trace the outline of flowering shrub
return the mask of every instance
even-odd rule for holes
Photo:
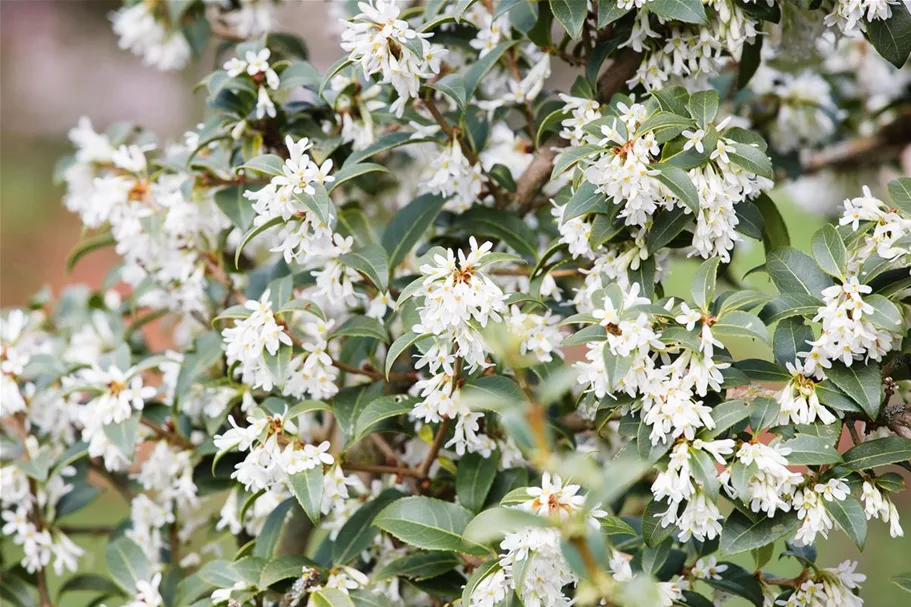
[[[98,291],[72,286],[54,303],[45,294],[2,316],[2,505],[5,560],[0,589],[11,605],[72,604],[71,592],[92,592],[93,602],[134,607],[229,605],[329,606],[438,605],[717,605],[736,595],[758,606],[858,606],[862,572],[813,548],[818,538],[841,532],[863,548],[869,524],[887,524],[892,536],[903,534],[893,496],[906,488],[897,466],[911,470],[908,329],[911,324],[911,179],[896,179],[878,196],[865,187],[801,250],[793,246],[768,191],[796,174],[862,161],[822,147],[908,126],[903,66],[911,50],[911,12],[897,0],[613,0],[362,2],[340,23],[342,58],[322,75],[308,63],[304,41],[275,29],[266,0],[131,3],[111,16],[121,45],[158,69],[180,69],[214,37],[222,40],[218,68],[203,80],[207,118],[180,141],[164,145],[134,124],[117,124],[99,132],[86,117],[70,133],[76,152],[59,166],[67,204],[88,230],[69,262],[109,245],[123,258]],[[119,522],[102,513],[106,568],[89,574],[73,512],[98,509],[102,491],[126,499],[130,516]],[[769,291],[747,289],[730,264],[753,241],[764,249]],[[667,296],[664,280],[687,257],[699,265],[687,296]],[[554,64],[567,64],[578,73],[569,92],[548,88]],[[799,564],[797,576],[781,579],[762,570],[775,557]],[[160,352],[150,346],[150,325],[173,345]],[[747,551],[754,557],[749,569],[728,559]],[[53,597],[49,577],[65,577]],[[870,72],[887,80],[871,88]]]

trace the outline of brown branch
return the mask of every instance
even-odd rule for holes
[[[566,142],[560,137],[555,135],[546,140],[540,147],[533,160],[516,182],[516,193],[514,199],[519,209],[519,214],[523,215],[534,209],[533,202],[538,192],[549,179],[553,168],[555,158]],[[607,102],[616,93],[626,88],[627,82],[635,73],[642,61],[642,54],[627,48],[620,51],[598,79],[598,97],[603,102]]]
[[[438,429],[438,431],[427,455],[418,468],[420,474],[420,478],[427,478],[431,467],[441,450],[451,423],[451,419],[447,417],[443,419]]]
[[[838,143],[813,154],[803,163],[802,170],[803,174],[811,174],[827,168],[855,170],[865,166],[870,166],[897,159],[902,149],[911,144],[911,107],[904,109],[897,119],[885,126],[876,134]]]
[[[357,472],[364,472],[376,474],[392,474],[417,478],[419,479],[424,478],[418,470],[404,466],[393,466],[366,464],[349,463],[342,463],[343,470]]]
[[[160,438],[183,449],[188,450],[195,449],[196,446],[186,438],[175,431],[169,430],[158,425],[146,418],[142,417],[140,422],[150,429]]]

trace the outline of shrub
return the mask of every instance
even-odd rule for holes
[[[304,41],[273,32],[266,1],[209,2],[133,3],[111,16],[121,45],[160,69],[179,69],[217,37],[220,67],[203,79],[207,118],[178,142],[162,145],[135,124],[116,124],[99,133],[87,118],[69,133],[77,151],[59,166],[68,206],[87,227],[69,262],[109,245],[123,258],[98,291],[72,286],[54,302],[46,294],[4,315],[2,332],[3,532],[20,548],[0,578],[3,597],[14,605],[70,604],[73,591],[91,591],[95,601],[139,607],[202,605],[526,605],[717,605],[736,595],[756,605],[860,605],[857,564],[817,554],[813,542],[837,531],[863,547],[869,520],[880,519],[901,536],[893,495],[906,487],[894,464],[911,470],[911,411],[907,408],[911,179],[896,179],[876,196],[866,187],[801,250],[793,246],[769,190],[801,173],[891,163],[909,114],[902,86],[869,86],[870,72],[901,82],[911,43],[911,13],[897,1],[651,0],[362,2],[339,28],[344,56],[322,75],[308,63]],[[736,262],[754,240],[766,260],[746,274],[769,276],[770,289],[752,290]],[[699,263],[687,295],[670,297],[664,280],[687,258]],[[100,571],[89,572],[80,538],[88,531],[109,535]],[[98,494],[115,489],[129,505],[129,518],[114,521]],[[568,92],[549,89],[552,64],[566,64],[578,75]],[[799,564],[798,575],[784,579],[762,571],[776,557]],[[67,516],[84,509],[104,524],[97,529],[68,524]],[[754,557],[750,569],[726,559],[746,551]],[[56,596],[50,597],[48,576],[66,576]],[[171,348],[152,348],[152,335],[165,336]]]

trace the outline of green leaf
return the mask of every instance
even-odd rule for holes
[[[822,290],[826,289],[834,284],[831,278],[821,270],[815,261],[807,254],[794,248],[786,247],[772,251],[767,256],[766,269],[770,277],[781,294],[802,294],[814,297],[819,297]]]
[[[132,460],[138,436],[139,427],[142,415],[141,411],[136,411],[127,419],[120,423],[103,425],[104,434],[113,444],[128,460]]]
[[[109,233],[105,233],[80,241],[69,254],[66,263],[66,269],[67,273],[72,272],[75,267],[82,258],[89,253],[102,248],[115,245],[116,241],[113,235]]]
[[[893,583],[906,592],[911,593],[911,573],[906,573],[895,576],[891,578],[892,583]]]
[[[311,301],[302,299],[294,298],[281,306],[275,313],[281,315],[299,312],[306,312],[325,322],[328,318],[317,304]]]
[[[379,340],[385,344],[388,340],[388,335],[384,326],[377,320],[373,318],[365,316],[352,316],[333,332],[330,339],[341,337],[361,337]]]
[[[675,113],[659,110],[645,119],[640,126],[636,133],[642,134],[653,130],[657,136],[663,131],[667,130],[675,135],[687,128],[693,126],[693,120]]]
[[[692,215],[685,214],[684,210],[678,207],[671,209],[667,209],[658,214],[653,225],[652,230],[648,232],[647,241],[647,250],[652,255],[671,242],[680,234],[692,219]]]
[[[725,562],[726,570],[718,573],[721,579],[710,577],[703,580],[709,585],[725,592],[745,598],[757,607],[761,607],[764,603],[762,587],[754,574],[733,563]]]
[[[696,273],[691,288],[691,294],[694,302],[698,308],[704,312],[708,312],[715,295],[718,266],[721,258],[713,257],[701,264]]]
[[[887,330],[891,332],[899,332],[902,319],[902,314],[898,307],[891,301],[881,295],[875,294],[869,295],[864,295],[864,303],[868,304],[873,308],[873,312],[867,315],[867,319],[876,326]]]
[[[140,546],[130,539],[125,537],[120,538],[108,544],[105,548],[105,562],[114,582],[130,595],[135,595],[137,582],[150,580],[152,575],[151,564]]]
[[[471,512],[465,508],[456,504],[426,497],[408,497],[397,500],[382,510],[373,521],[374,525],[407,544],[428,550],[436,550],[470,552],[478,552],[473,548],[466,545],[461,535],[472,518]]]
[[[371,244],[346,254],[340,258],[343,263],[357,270],[366,276],[381,293],[388,291],[389,266],[386,251],[383,247],[377,244]]]
[[[467,541],[474,544],[489,545],[497,542],[507,534],[532,527],[544,527],[549,525],[548,519],[526,511],[504,506],[496,506],[480,512],[465,528],[463,536]]]
[[[854,470],[866,470],[890,464],[911,460],[911,439],[894,436],[865,441],[849,450],[843,455],[845,466]]]
[[[302,192],[293,194],[294,198],[305,206],[316,218],[321,225],[331,226],[332,209],[333,204],[324,185],[318,183],[310,184],[315,193],[311,195],[303,191]]]
[[[553,14],[573,39],[578,39],[581,35],[584,26],[588,11],[587,2],[582,2],[575,0],[550,0],[551,9]]]
[[[887,188],[892,203],[898,208],[911,215],[911,178],[906,177],[894,180],[888,183]]]
[[[899,3],[892,6],[891,17],[884,20],[879,19],[865,20],[867,37],[879,54],[897,68],[902,68],[911,53],[911,15],[906,7]]]
[[[642,537],[645,545],[653,548],[658,546],[674,534],[676,527],[672,524],[665,527],[661,527],[661,517],[669,506],[653,499],[648,502],[643,511],[641,518],[641,523]]]
[[[270,228],[283,224],[284,220],[281,216],[277,216],[260,225],[253,227],[245,233],[236,249],[234,262],[236,268],[240,268],[240,262],[241,254],[246,245],[255,237]]]
[[[449,552],[434,552],[418,551],[394,560],[386,564],[376,572],[370,575],[374,581],[381,581],[396,577],[404,577],[419,580],[436,577],[454,569],[462,563],[456,554]]]
[[[836,228],[830,224],[826,224],[815,233],[811,243],[813,255],[822,270],[831,276],[844,280],[847,254],[846,248]]]
[[[804,293],[783,293],[765,305],[759,315],[768,326],[783,319],[797,316],[810,317],[815,316],[822,304],[821,300],[815,296]]]
[[[847,367],[839,362],[834,363],[831,369],[826,370],[826,376],[830,380],[850,398],[859,405],[872,421],[877,419],[880,410],[882,391],[882,381],[879,366],[873,362],[863,365],[855,360],[851,367]]]
[[[382,243],[389,255],[389,268],[395,268],[399,265],[422,238],[436,218],[445,203],[446,199],[434,194],[425,194],[420,196],[398,212],[390,222],[383,235]]]
[[[799,433],[793,439],[783,443],[783,446],[791,449],[791,453],[785,457],[790,465],[824,465],[842,463],[842,457],[832,445],[832,441],[826,438],[812,435]]]
[[[280,77],[280,90],[285,90],[298,87],[318,87],[321,80],[319,73],[311,64],[305,61],[295,61],[281,72]]]
[[[666,164],[657,164],[650,167],[659,171],[653,178],[660,182],[670,190],[672,194],[682,201],[691,211],[695,213],[699,211],[699,196],[695,186],[690,178],[682,169]]]
[[[499,44],[488,52],[484,57],[472,63],[463,76],[465,87],[465,97],[466,103],[472,100],[480,83],[491,69],[508,49],[515,45],[517,41],[507,41]]]
[[[265,565],[262,570],[259,578],[258,587],[264,589],[280,581],[293,578],[300,578],[303,567],[316,567],[315,563],[306,557],[295,555],[281,556]]]
[[[477,512],[482,509],[497,472],[499,461],[499,452],[495,451],[488,457],[483,457],[479,454],[473,453],[467,454],[459,461],[456,474],[456,492],[460,503],[470,510]]]
[[[480,237],[489,237],[501,240],[518,253],[533,259],[537,259],[537,235],[520,217],[508,211],[480,206],[474,206],[456,218],[454,225],[463,229],[465,233]]]
[[[775,329],[773,343],[773,350],[776,362],[783,366],[789,363],[794,364],[798,360],[797,353],[806,352],[811,349],[807,342],[815,339],[812,329],[806,325],[802,319],[790,317],[781,320]]]
[[[591,213],[607,213],[607,200],[605,195],[597,190],[598,186],[585,181],[572,195],[565,208],[563,214],[563,222]]]
[[[720,403],[713,408],[711,414],[712,418],[715,423],[715,427],[710,430],[704,430],[699,436],[704,440],[713,439],[751,415],[753,408],[751,404],[741,400],[731,400]]]
[[[727,152],[731,162],[754,174],[771,179],[773,178],[773,170],[771,161],[764,151],[753,145],[739,142],[733,142],[733,151]]]
[[[429,82],[425,85],[450,97],[456,104],[459,110],[463,112],[466,102],[466,86],[463,77],[457,73],[450,73],[435,82]]]
[[[0,603],[5,607],[36,607],[37,603],[32,594],[33,585],[26,581],[14,571],[3,572],[4,574],[0,581]]]
[[[331,65],[323,76],[318,88],[318,93],[319,97],[324,97],[323,93],[331,80],[341,71],[353,63],[353,61],[346,56],[340,58]]]
[[[721,484],[717,474],[715,461],[711,455],[704,451],[700,450],[691,452],[691,459],[693,464],[692,469],[695,478],[702,486],[705,492],[711,499],[718,499]]]
[[[723,557],[762,547],[783,537],[792,535],[797,529],[800,523],[795,512],[779,513],[773,519],[763,515],[754,522],[735,509],[727,518],[722,528],[720,544],[720,553]]]
[[[462,402],[474,409],[479,409],[500,411],[517,407],[526,402],[526,397],[514,380],[501,375],[491,375],[481,377],[471,380],[464,385],[461,395]]]
[[[598,8],[597,12],[598,16],[597,28],[601,29],[625,16],[630,10],[630,8],[620,8],[618,4],[615,0],[598,0]]]
[[[365,550],[370,546],[378,532],[372,523],[377,514],[391,502],[403,496],[403,494],[395,490],[385,490],[377,497],[358,508],[345,523],[341,529],[332,547],[332,559],[334,564],[343,565],[358,557]]]
[[[713,90],[707,90],[694,93],[691,95],[687,106],[690,114],[696,121],[700,127],[705,127],[713,122],[717,114],[720,102],[720,98],[717,92]]]
[[[766,193],[761,193],[752,200],[752,201],[762,216],[764,229],[763,232],[763,237],[766,253],[789,246],[790,240],[787,226],[783,218],[774,201]]]
[[[252,201],[244,197],[245,188],[240,186],[235,186],[218,190],[214,195],[214,199],[216,204],[219,208],[241,232],[246,232],[251,226],[256,215],[253,209]]]
[[[281,344],[274,355],[267,352],[263,353],[264,362],[271,375],[274,382],[279,386],[284,386],[287,376],[287,371],[293,352],[292,346]]]
[[[395,340],[390,346],[386,356],[384,372],[387,380],[388,380],[392,367],[398,358],[407,350],[417,342],[422,339],[427,338],[430,334],[420,334],[410,331],[405,333]]]
[[[245,163],[236,168],[235,171],[242,169],[261,173],[272,176],[282,176],[284,161],[278,156],[274,154],[267,154],[254,157]]]
[[[707,19],[706,14],[701,0],[654,0],[648,3],[647,10],[663,18],[689,23],[698,24],[707,24]]]
[[[380,423],[387,419],[410,413],[420,399],[398,395],[386,395],[372,401],[359,413],[355,427],[353,442],[356,442],[372,432]]]
[[[427,140],[421,139],[412,139],[412,133],[404,131],[395,131],[382,136],[375,142],[366,148],[353,153],[346,159],[343,168],[361,163],[365,160],[381,153],[387,152],[402,146],[419,143]]]
[[[273,511],[269,513],[257,537],[253,552],[254,556],[271,559],[274,555],[282,535],[282,532],[290,510],[294,506],[296,499],[289,497],[277,506]]]
[[[353,602],[350,596],[340,590],[333,588],[323,588],[323,589],[310,595],[308,606],[312,607],[355,607]]]
[[[323,489],[323,473],[322,464],[318,465],[308,470],[303,471],[288,477],[290,488],[301,506],[314,525],[318,525],[320,520],[320,511]]]
[[[494,574],[501,569],[498,560],[492,559],[481,564],[470,576],[463,590],[461,601],[463,607],[472,605],[471,599],[473,592],[482,581],[488,577]]]
[[[780,405],[775,399],[767,397],[759,397],[754,400],[754,410],[751,414],[751,418],[750,425],[754,434],[773,426],[777,425],[780,409]]]
[[[825,507],[840,526],[854,543],[859,550],[863,550],[865,544],[867,532],[867,522],[863,507],[855,497],[849,495],[843,500],[834,499],[830,501],[822,500]]]
[[[729,312],[720,317],[716,323],[712,328],[713,334],[723,336],[757,338],[769,344],[769,338],[768,331],[766,327],[759,317],[751,313],[737,310],[737,311]]]
[[[370,590],[359,590],[353,592],[349,595],[353,602],[355,607],[396,607],[389,598],[383,595],[375,593]]]
[[[58,593],[58,602],[60,601],[59,597],[63,596],[66,592],[81,591],[88,591],[99,592],[105,595],[122,595],[123,593],[120,587],[104,576],[88,573],[84,573],[75,575],[67,580],[60,589]]]
[[[383,173],[392,174],[385,166],[379,164],[366,162],[352,164],[346,164],[338,171],[334,174],[335,180],[329,185],[328,192],[330,193],[343,184],[366,174],[375,173]]]
[[[602,152],[603,149],[594,145],[582,145],[580,146],[567,148],[562,151],[554,164],[551,176],[551,180],[555,179],[572,167],[584,158]]]

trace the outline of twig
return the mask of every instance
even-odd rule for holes
[[[845,424],[848,429],[850,435],[852,439],[854,445],[858,445],[861,441],[859,437],[856,429],[854,420],[848,420],[846,424]]]
[[[418,470],[404,466],[392,466],[368,464],[349,463],[342,463],[342,468],[347,471],[374,473],[375,474],[392,474],[417,478],[419,479],[424,478]]]
[[[516,193],[514,199],[519,209],[519,214],[524,215],[533,209],[533,203],[538,192],[549,179],[555,159],[561,148],[565,147],[566,141],[555,135],[546,140],[540,147],[533,160],[516,182]],[[625,88],[627,82],[635,73],[642,61],[642,54],[627,48],[618,53],[608,68],[598,80],[598,94],[601,101],[606,102],[616,93]]]
[[[419,478],[427,478],[431,467],[441,450],[451,423],[451,418],[445,417],[442,421],[429,451],[417,470],[420,475]]]
[[[152,430],[158,437],[168,441],[168,442],[187,450],[195,449],[196,445],[175,431],[171,431],[156,424],[145,417],[141,418],[141,423]]]

